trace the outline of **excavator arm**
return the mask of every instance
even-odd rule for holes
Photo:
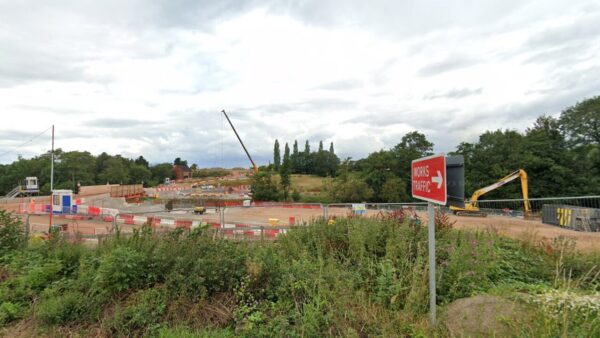
[[[460,212],[463,211],[477,213],[479,212],[479,208],[477,205],[478,199],[485,194],[498,188],[520,177],[521,182],[521,186],[524,203],[524,211],[526,215],[529,215],[531,211],[531,207],[528,198],[528,180],[527,173],[522,169],[520,169],[502,178],[498,181],[490,185],[480,189],[476,190],[471,197],[470,202],[466,204],[464,209],[460,208],[451,207],[452,210]]]

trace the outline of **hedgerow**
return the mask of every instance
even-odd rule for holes
[[[157,233],[147,226],[130,236],[121,235],[106,239],[94,248],[71,242],[59,236],[42,243],[7,246],[0,259],[0,326],[9,326],[16,321],[31,318],[41,325],[40,330],[79,330],[92,327],[108,336],[232,336],[261,337],[284,336],[417,336],[434,334],[427,324],[428,299],[427,230],[412,219],[393,217],[385,219],[353,218],[338,219],[334,222],[316,221],[307,227],[296,228],[274,242],[240,242],[216,238],[206,229]],[[597,290],[597,279],[589,272],[597,262],[595,255],[583,255],[568,249],[567,241],[542,247],[501,237],[493,232],[471,232],[451,230],[449,224],[438,224],[437,281],[438,304],[441,308],[457,299],[482,293],[506,290],[538,294],[538,290],[560,290],[563,284],[557,283],[557,262],[561,271],[569,271],[568,280],[577,281],[576,291],[592,293]],[[568,307],[557,307],[556,297],[542,303],[537,297],[525,302],[570,311]],[[572,325],[586,332],[597,332],[593,322],[572,321]],[[552,335],[555,331],[544,331],[531,325],[520,329],[522,333]],[[544,320],[561,320],[549,315]]]

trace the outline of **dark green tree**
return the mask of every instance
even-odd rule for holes
[[[404,202],[409,200],[409,195],[405,192],[407,191],[406,182],[401,181],[398,177],[390,174],[386,178],[386,179],[381,187],[381,191],[378,197],[382,202],[393,203]]]
[[[403,136],[400,143],[395,146],[391,151],[395,160],[391,169],[391,170],[402,182],[410,182],[411,176],[410,169],[412,160],[433,154],[433,143],[427,140],[425,135],[416,131],[413,131]],[[410,196],[410,185],[407,184],[405,193]]]
[[[183,160],[179,157],[178,157],[174,160],[173,164],[176,165],[188,166],[187,160]]]
[[[313,165],[311,156],[310,145],[308,140],[306,140],[304,150],[301,154],[301,159],[303,171],[302,172],[306,174],[311,173],[313,170]]]
[[[149,163],[143,156],[139,156],[134,162],[135,164],[145,166],[143,167],[149,168]]]
[[[120,183],[125,184],[130,180],[128,169],[120,157],[112,157],[106,161],[105,165],[105,169],[99,174],[101,181],[111,183]]]
[[[280,148],[280,146],[278,141],[276,138],[274,145],[273,165],[275,170],[275,171],[279,171],[281,163]]]
[[[69,152],[61,152],[55,164],[55,187],[58,189],[69,189],[76,191],[78,182],[82,185],[91,185],[95,184],[95,178],[96,158],[88,152],[73,151]]]
[[[521,168],[527,170],[527,163],[530,163],[534,158],[526,143],[523,135],[513,130],[499,130],[495,131],[488,131],[480,136],[478,142],[473,144],[465,143],[461,143],[455,153],[465,156],[465,191],[468,196],[476,190],[496,182],[503,177]],[[500,189],[493,190],[485,195],[486,198],[518,198],[522,196],[519,184],[510,184],[504,186]]]
[[[280,170],[281,183],[283,194],[283,198],[286,202],[289,198],[289,192],[291,184],[291,169],[290,150],[288,145],[286,142],[285,147],[283,161]]]
[[[330,200],[334,202],[346,203],[363,202],[369,201],[373,195],[373,191],[361,177],[356,173],[349,172],[348,167],[348,163],[344,162],[340,167],[338,176],[326,187],[326,192]]]
[[[106,152],[103,152],[97,157],[96,162],[96,168],[95,172],[96,176],[96,183],[101,184],[105,184],[106,182],[103,183],[99,176],[101,172],[105,171],[106,166],[106,162],[113,156],[108,155]]]
[[[579,102],[561,112],[560,123],[563,130],[566,134],[569,140],[575,145],[579,145],[600,144],[600,96],[596,96],[589,99]]]
[[[380,150],[380,151],[369,154],[369,156],[361,162],[361,167],[362,175],[365,181],[374,192],[373,200],[379,202],[384,202],[385,198],[383,196],[383,186],[390,177],[396,177],[393,171],[397,165],[396,159],[391,151]]]
[[[169,163],[161,163],[155,165],[150,168],[150,170],[152,174],[152,178],[153,184],[160,184],[164,182],[165,178],[174,178],[173,167],[173,165]]]
[[[147,186],[151,180],[152,176],[152,172],[148,168],[143,165],[137,164],[134,163],[130,168],[129,170],[130,174],[130,183],[135,184],[139,184],[143,183]]]
[[[297,140],[294,140],[293,149],[290,158],[291,161],[292,173],[298,174],[296,173],[301,173],[300,158],[300,154],[299,152]]]
[[[266,171],[260,171],[252,176],[251,187],[252,200],[257,201],[277,201],[280,195],[279,189],[276,183],[273,179],[273,173],[267,169]]]
[[[569,151],[566,139],[560,129],[560,124],[558,120],[549,116],[541,116],[536,121],[533,127],[527,129],[524,141],[526,145],[526,151],[530,154],[527,158],[523,165],[529,174],[529,188],[531,196],[558,196],[562,194],[572,194],[584,183],[578,181],[580,175],[575,175],[575,171],[579,165],[574,162],[573,154]]]

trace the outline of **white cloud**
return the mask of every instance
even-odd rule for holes
[[[407,131],[418,130],[425,133],[439,151],[451,151],[460,141],[471,141],[485,130],[500,128],[524,129],[541,113],[555,114],[568,105],[600,92],[600,59],[600,7],[593,1],[576,1],[565,7],[561,1],[497,1],[473,5],[470,1],[449,4],[433,1],[407,2],[385,1],[366,4],[362,1],[296,2],[284,6],[279,2],[219,2],[173,1],[155,2],[66,2],[61,5],[41,5],[34,2],[0,3],[0,155],[55,123],[57,130],[57,147],[146,157],[155,163],[181,157],[203,165],[247,165],[244,154],[219,112],[226,108],[255,158],[265,163],[269,159],[274,138],[292,143],[297,138],[301,147],[308,138],[316,149],[318,140],[333,141],[340,156],[362,157],[370,152],[394,146]],[[49,149],[49,134],[29,144],[0,158],[0,163],[13,161],[18,153],[29,157]]]

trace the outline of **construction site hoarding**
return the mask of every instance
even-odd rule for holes
[[[110,191],[110,197],[125,197],[140,196],[144,194],[144,189],[142,184],[136,184],[132,185],[127,185],[111,186]]]
[[[111,192],[111,188],[114,187],[120,186],[119,184],[115,184],[111,185],[106,184],[104,185],[80,186],[79,190],[79,194],[80,196],[85,195],[97,195],[101,194],[110,193]]]

